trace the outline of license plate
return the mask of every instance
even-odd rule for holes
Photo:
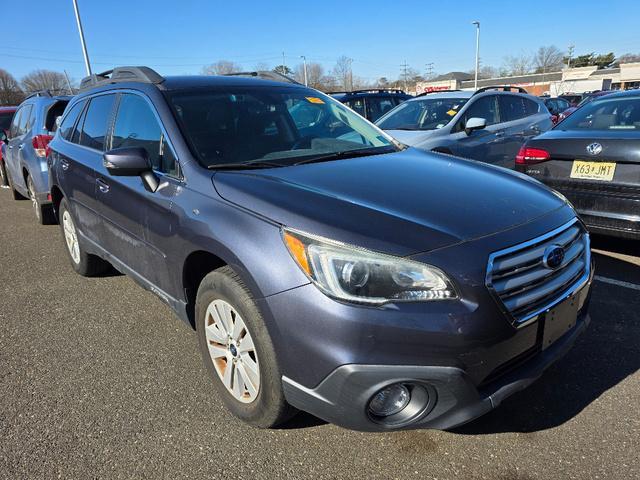
[[[549,310],[545,316],[542,348],[546,349],[567,332],[576,324],[577,314],[580,306],[581,295],[576,295],[571,297]]]
[[[578,160],[574,160],[571,171],[570,178],[585,179],[603,181],[612,181],[613,179],[616,167],[616,163],[612,162],[593,162]]]

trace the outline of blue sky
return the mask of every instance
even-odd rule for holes
[[[603,7],[604,2],[591,0],[522,2],[442,1],[348,1],[326,0],[322,2],[248,0],[231,2],[180,0],[78,0],[83,20],[89,52],[95,71],[105,70],[115,65],[149,65],[164,74],[198,74],[204,65],[223,59],[235,60],[249,70],[259,63],[280,64],[284,50],[287,65],[299,63],[300,54],[331,68],[337,57],[344,54],[353,59],[354,74],[370,80],[383,76],[396,79],[405,60],[413,69],[425,72],[427,63],[433,62],[436,73],[473,69],[476,32],[470,22],[481,21],[481,56],[483,64],[500,66],[505,56],[533,53],[539,46],[553,44],[564,50],[570,44],[575,44],[575,55],[590,52],[640,53],[640,29],[636,26],[640,13],[640,0],[619,0]],[[35,68],[66,70],[76,81],[85,74],[71,0],[29,0],[27,8],[5,8],[0,37],[0,66],[19,78]]]

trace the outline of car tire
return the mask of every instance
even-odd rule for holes
[[[69,256],[73,269],[79,274],[83,276],[90,277],[98,275],[108,270],[110,266],[107,262],[97,256],[86,253],[82,248],[78,238],[78,234],[73,217],[70,210],[66,199],[62,199],[59,208],[60,222],[65,250]]]
[[[27,198],[25,197],[21,194],[14,188],[12,179],[10,174],[8,170],[5,170],[7,177],[6,177],[8,185],[11,191],[13,199],[16,200],[23,200]]]
[[[49,225],[55,223],[55,217],[52,205],[48,204],[42,205],[37,198],[35,187],[32,178],[29,174],[27,177],[27,184],[30,200],[31,199],[36,219],[40,225]]]
[[[4,161],[0,160],[0,187],[7,187],[9,186],[7,176],[6,169],[4,163]]]
[[[214,271],[205,276],[198,289],[195,308],[197,337],[205,365],[223,402],[233,415],[254,426],[261,428],[271,428],[283,423],[295,414],[296,410],[286,402],[282,387],[282,377],[274,347],[261,314],[248,289],[232,268],[225,266]]]

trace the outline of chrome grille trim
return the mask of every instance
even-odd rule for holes
[[[589,235],[578,219],[574,219],[543,235],[523,243],[490,254],[486,274],[486,286],[512,320],[513,325],[519,328],[536,321],[539,315],[556,305],[584,286],[589,280],[591,272],[591,256]],[[551,270],[545,267],[541,261],[546,247],[557,244],[565,248],[565,257],[559,268]]]

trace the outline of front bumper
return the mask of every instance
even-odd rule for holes
[[[547,349],[538,352],[530,359],[488,384],[478,388],[465,371],[457,367],[437,366],[344,365],[336,369],[315,388],[307,388],[283,376],[283,389],[288,402],[292,405],[327,421],[349,429],[365,431],[382,431],[419,428],[450,429],[468,422],[496,408],[504,399],[528,386],[540,377],[547,368],[567,353],[577,338],[586,328],[590,322],[586,302],[574,327]],[[374,421],[367,412],[368,402],[376,392],[388,385],[403,382],[423,385],[429,393],[429,400],[421,414],[408,423],[398,426],[393,426]]]

